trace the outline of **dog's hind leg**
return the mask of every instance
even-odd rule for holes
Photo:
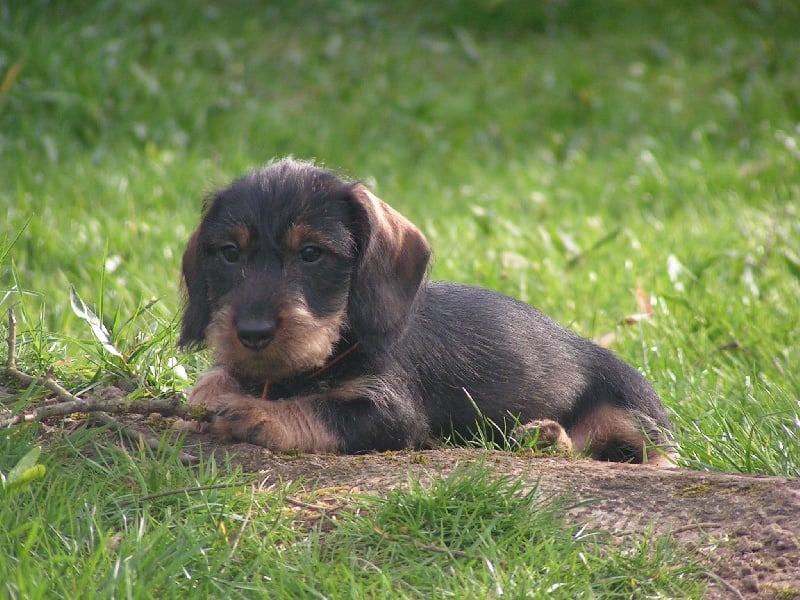
[[[665,467],[675,466],[675,455],[674,446],[665,433],[649,416],[643,414],[602,403],[585,414],[567,430],[577,452],[587,454],[593,458],[600,460],[648,464],[652,466]]]

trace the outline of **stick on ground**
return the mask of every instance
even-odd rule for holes
[[[68,391],[49,375],[42,377],[33,376],[18,369],[16,361],[16,319],[12,309],[8,309],[8,334],[6,339],[8,352],[6,363],[2,370],[2,375],[14,380],[24,387],[39,386],[53,393],[59,402],[39,407],[32,412],[0,419],[0,428],[5,428],[27,422],[39,421],[50,418],[67,416],[76,413],[88,413],[101,422],[112,427],[131,441],[144,443],[154,449],[159,447],[159,440],[132,430],[112,417],[111,414],[131,414],[148,415],[155,413],[165,416],[173,416],[188,420],[204,421],[209,420],[210,415],[194,407],[190,407],[180,402],[178,397],[163,399],[139,398],[129,398],[118,388],[108,387],[86,398],[81,398]],[[184,464],[195,464],[198,459],[181,451],[180,458]]]

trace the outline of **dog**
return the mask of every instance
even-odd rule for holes
[[[358,453],[434,447],[440,440],[469,441],[480,434],[501,441],[529,436],[538,443],[587,455],[599,460],[670,465],[674,454],[670,423],[655,390],[639,372],[610,352],[566,329],[529,305],[492,291],[459,284],[426,280],[431,250],[421,230],[359,182],[348,181],[311,163],[285,159],[243,176],[206,199],[201,223],[190,237],[182,261],[185,302],[178,345],[190,349],[206,344],[213,349],[214,365],[198,379],[188,401],[211,414],[211,431],[225,439],[254,443],[275,451],[318,453]]]

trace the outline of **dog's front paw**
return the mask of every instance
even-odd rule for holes
[[[238,397],[242,395],[240,387],[236,379],[221,367],[214,367],[203,374],[197,381],[192,389],[187,402],[189,406],[195,407],[199,410],[205,410],[213,413],[217,413],[224,408],[230,400],[231,396]]]
[[[211,424],[211,431],[220,438],[251,443],[270,448],[273,444],[272,436],[270,432],[275,428],[269,417],[269,412],[264,405],[265,401],[249,396],[229,396],[221,407],[215,411]]]
[[[572,440],[563,427],[555,421],[546,419],[532,421],[515,427],[511,433],[511,439],[518,444],[520,448],[536,450],[548,450],[558,454],[571,454],[573,450],[573,444]]]

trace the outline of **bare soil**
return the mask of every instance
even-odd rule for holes
[[[483,463],[501,475],[522,478],[531,486],[538,485],[545,495],[567,495],[577,505],[564,516],[570,522],[628,537],[653,532],[669,536],[687,548],[687,555],[702,557],[710,572],[708,598],[800,599],[800,479],[718,473],[599,462],[583,459],[531,456],[506,452],[451,448],[420,452],[411,451],[352,456],[326,455],[280,455],[251,444],[224,444],[209,433],[188,432],[183,451],[208,457],[214,454],[219,465],[228,464],[245,472],[261,474],[259,487],[294,483],[314,498],[314,505],[338,506],[351,494],[381,494],[414,480],[426,484],[449,474],[461,465]],[[153,436],[149,423],[164,427],[164,420],[130,415],[117,419],[130,431]],[[108,439],[119,439],[116,433]]]
[[[708,598],[800,598],[800,479],[730,474],[607,463],[579,459],[534,457],[504,452],[467,449],[444,449],[420,452],[400,452],[353,456],[316,455],[282,456],[249,444],[221,444],[208,434],[191,433],[184,447],[189,451],[223,455],[245,472],[263,473],[262,485],[299,482],[304,490],[330,490],[380,494],[395,487],[407,485],[409,477],[425,484],[450,473],[461,464],[482,462],[503,475],[524,478],[531,486],[538,485],[544,494],[565,494],[583,503],[566,514],[567,520],[618,534],[635,535],[648,531],[670,536],[693,554],[702,556],[711,574]]]

